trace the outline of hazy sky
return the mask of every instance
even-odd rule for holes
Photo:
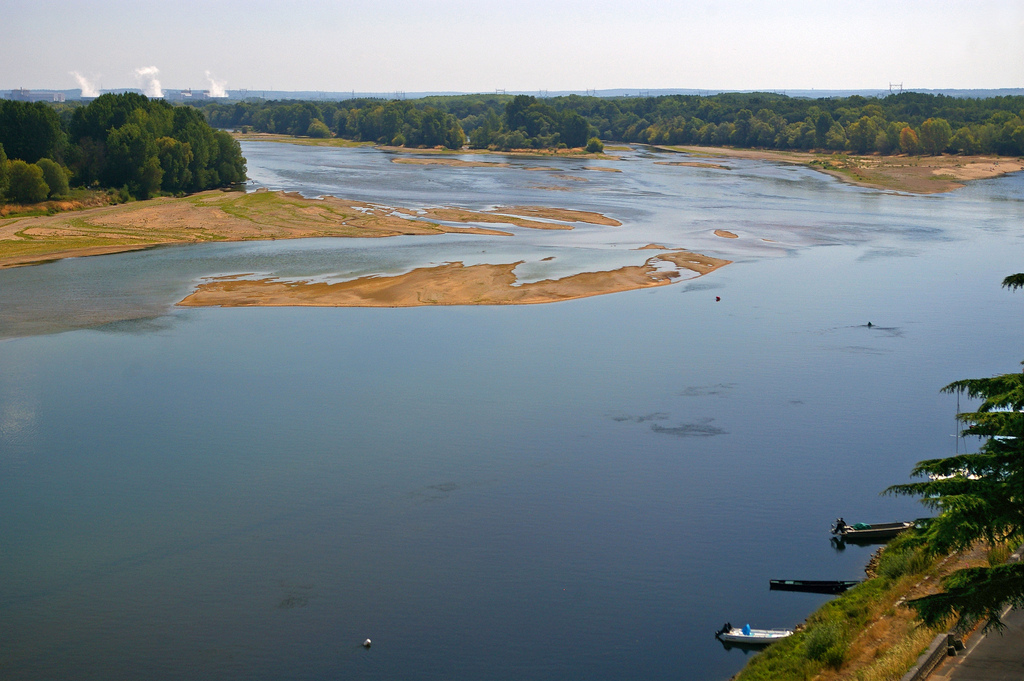
[[[587,88],[816,89],[884,89],[893,81],[910,88],[1024,88],[1024,0],[859,0],[717,1],[677,0],[484,0],[241,1],[60,0],[0,0],[0,90],[18,87],[64,89],[78,87],[74,71],[98,88],[152,87],[154,78],[165,88],[210,88],[211,79],[230,89],[405,91],[583,90]],[[140,76],[137,71],[152,67],[158,72]]]

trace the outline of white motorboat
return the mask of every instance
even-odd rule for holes
[[[795,632],[787,629],[759,629],[751,628],[749,623],[742,627],[733,627],[730,623],[726,623],[716,634],[716,638],[724,642],[749,645],[766,645],[791,635]]]

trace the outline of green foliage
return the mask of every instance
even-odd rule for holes
[[[851,638],[850,633],[864,626],[888,595],[888,580],[873,579],[857,586],[825,604],[808,619],[806,629],[773,644],[750,661],[737,678],[741,681],[777,681],[781,679],[811,679],[825,666],[839,668],[846,659]]]
[[[6,193],[9,185],[10,171],[9,162],[3,144],[0,144],[0,198],[1,200]]]
[[[191,145],[186,142],[181,142],[171,137],[166,136],[155,139],[157,155],[162,171],[161,190],[172,194],[183,192],[191,185],[191,171],[189,167],[193,160]]]
[[[38,165],[26,163],[22,160],[18,159],[10,162],[10,177],[8,191],[8,196],[17,203],[37,203],[45,200],[49,193],[49,188],[44,179],[43,172]]]
[[[442,147],[459,150],[466,142],[465,134],[456,117],[439,107],[431,106],[431,99],[414,102],[354,99],[337,102],[249,101],[227,105],[218,103],[207,104],[203,109],[210,123],[219,127],[248,129],[270,133],[330,137],[332,133],[343,139],[389,144],[400,135],[405,139],[405,147]]]
[[[148,198],[161,192],[176,193],[197,191],[225,186],[245,179],[245,163],[238,144],[227,133],[213,130],[199,111],[187,106],[174,107],[162,100],[152,100],[133,92],[119,95],[104,94],[86,106],[75,109],[69,123],[71,146],[69,157],[74,179],[78,183],[120,188],[134,198]]]
[[[978,153],[979,149],[979,144],[973,132],[965,126],[958,129],[951,139],[948,146],[953,150],[962,154],[968,155]]]
[[[1017,274],[1007,276],[1002,283],[1003,287],[1013,290],[1024,288],[1024,273],[1019,273]]]
[[[589,153],[603,153],[604,149],[604,145],[599,138],[595,137],[591,137],[587,142],[586,151]]]
[[[846,149],[847,144],[847,139],[845,131],[840,122],[834,122],[828,131],[825,136],[825,148],[838,151]]]
[[[333,135],[330,130],[324,122],[318,119],[314,119],[309,125],[306,131],[306,135],[313,138],[329,138]]]
[[[443,142],[418,137],[422,113],[431,108],[452,119],[452,127],[469,136],[473,148],[527,148],[582,147],[590,137],[657,144],[727,144],[736,146],[788,149],[821,149],[894,152],[900,149],[900,132],[908,127],[919,139],[922,125],[929,119],[945,121],[960,134],[955,147],[952,136],[942,148],[971,149],[962,153],[1024,154],[1024,96],[975,99],[908,93],[873,100],[858,96],[812,100],[769,93],[725,93],[712,96],[676,95],[659,97],[599,98],[574,95],[544,99],[523,95],[476,95],[429,97],[413,101],[354,99],[337,102],[251,101],[228,104],[213,102],[201,105],[211,124],[230,129],[248,125],[257,131],[305,135],[312,120],[320,119],[341,138],[387,143],[401,133],[409,146],[457,146],[454,138]],[[921,153],[920,138],[908,153]],[[941,145],[941,131],[932,148]]]
[[[955,613],[968,620],[986,620],[986,629],[1003,627],[998,617],[1006,606],[1024,607],[1024,563],[1012,563],[993,567],[968,568],[955,572],[943,581],[944,592],[910,601],[909,605],[916,609],[923,622],[929,625],[940,623]]]
[[[851,150],[857,153],[862,154],[874,149],[879,132],[877,124],[870,118],[866,116],[862,116],[859,120],[851,124],[847,129],[847,136]]]
[[[19,159],[33,164],[43,157],[61,159],[67,143],[67,138],[61,126],[60,118],[53,108],[43,103],[30,103],[8,100],[0,100],[0,141],[10,159]]]
[[[939,118],[929,118],[922,123],[919,136],[922,147],[927,154],[934,155],[938,155],[945,151],[949,144],[952,137],[952,132],[951,127],[946,120]]]
[[[37,163],[42,172],[44,180],[47,185],[49,190],[48,194],[49,198],[56,198],[65,196],[69,193],[68,173],[65,169],[55,162],[48,158],[41,158]]]
[[[877,569],[879,575],[890,580],[895,580],[907,575],[912,575],[922,573],[930,567],[933,561],[924,550],[916,547],[907,542],[895,543],[888,545],[881,555]]]
[[[837,669],[841,666],[845,658],[849,643],[847,634],[841,622],[834,620],[828,620],[810,629],[806,637],[805,644],[806,655],[809,659],[821,662],[827,666]]]

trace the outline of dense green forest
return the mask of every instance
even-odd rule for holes
[[[279,101],[210,102],[178,106],[131,93],[101,96],[89,104],[34,104],[0,100],[0,197],[23,203],[61,196],[68,186],[107,187],[138,198],[218,187],[244,180],[245,166],[238,144],[219,128],[250,129],[261,132],[317,137],[332,137],[409,147],[488,148],[493,150],[571,148],[601,149],[599,140],[678,145],[722,145],[753,148],[920,154],[942,153],[1024,155],[1024,97],[962,98],[908,92],[877,99],[861,97],[805,99],[770,93],[728,93],[709,96],[684,95],[612,98],[570,96],[540,99],[526,95],[462,95],[405,100]]]
[[[368,141],[393,146],[462,148],[466,143],[466,137],[455,116],[438,108],[416,102],[355,99],[341,102],[279,101],[249,101],[230,104],[213,103],[200,105],[212,126],[236,129],[251,128],[258,132],[316,137],[336,136],[357,141]]]
[[[244,181],[246,169],[239,145],[228,133],[212,129],[200,111],[131,93],[103,95],[87,105],[71,104],[56,105],[0,100],[0,196],[17,203],[32,203],[68,195],[69,187],[111,188],[119,191],[122,198],[148,198],[161,193],[177,194],[219,187]]]
[[[470,147],[495,149],[581,147],[594,135],[602,140],[659,144],[697,144],[760,148],[920,154],[946,153],[1024,155],[1024,97],[962,98],[908,92],[877,99],[858,96],[816,99],[794,98],[772,93],[728,93],[711,96],[679,95],[656,97],[597,98],[574,95],[541,99],[525,95],[472,95],[425,98],[413,101],[353,100],[305,102],[289,101],[255,101],[201,104],[212,126],[230,128],[249,126],[256,131],[298,135],[325,136],[398,145],[457,148],[464,132]]]

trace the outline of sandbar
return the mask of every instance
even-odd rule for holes
[[[522,215],[552,220],[558,220],[568,222],[578,222],[609,226],[620,226],[622,223],[615,219],[598,212],[587,211],[538,206],[500,206],[493,209],[494,213]]]
[[[423,165],[437,165],[461,167],[477,167],[508,168],[511,164],[504,162],[470,161],[462,159],[450,158],[417,158],[400,157],[391,159],[392,163],[402,164]]]
[[[518,284],[514,269],[522,263],[465,265],[459,262],[415,269],[405,274],[385,277],[371,276],[335,283],[300,281],[286,281],[270,278],[255,280],[222,277],[205,281],[177,305],[192,307],[214,306],[233,307],[251,306],[398,307],[469,305],[519,305],[549,303],[670,284],[680,279],[683,269],[702,276],[732,262],[686,251],[674,251],[653,256],[640,266],[626,266],[610,271],[584,272],[558,279]],[[676,266],[666,270],[665,264]]]
[[[737,239],[738,235],[729,231],[720,229],[716,229],[714,232],[715,235],[722,238],[733,239]]]
[[[677,166],[681,166],[703,168],[708,168],[726,170],[731,170],[731,168],[727,166],[715,163],[691,161],[655,161],[655,165]]]
[[[961,156],[946,155],[936,156],[906,156],[858,155],[846,153],[822,153],[692,146],[656,146],[661,150],[687,153],[695,156],[756,159],[806,166],[858,186],[923,194],[948,192],[963,187],[967,181],[992,178],[1024,170],[1024,160],[1011,157]]]

